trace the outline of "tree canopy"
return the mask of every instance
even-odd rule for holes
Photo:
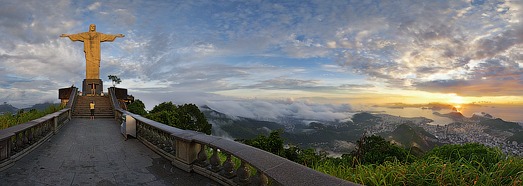
[[[114,75],[108,75],[108,79],[112,81],[113,85],[114,88],[116,84],[120,84],[122,82],[120,78]]]
[[[140,100],[138,99],[128,105],[127,108],[128,111],[139,115],[145,116],[147,115],[147,111],[145,109],[145,104]]]
[[[207,134],[211,134],[212,126],[208,122],[204,115],[195,104],[174,105],[172,102],[164,102],[156,106],[144,117],[146,117],[152,120],[172,126],[182,129],[191,130],[202,132]]]

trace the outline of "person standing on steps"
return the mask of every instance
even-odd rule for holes
[[[90,112],[91,114],[90,119],[93,120],[94,120],[94,113],[95,105],[94,101],[91,101],[89,105],[90,107]]]

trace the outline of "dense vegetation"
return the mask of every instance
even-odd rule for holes
[[[9,112],[5,113],[2,115],[0,115],[0,130],[3,129],[23,123],[36,119],[63,109],[65,107],[58,105],[51,105],[46,109],[40,111],[36,109],[32,109],[28,111],[26,111],[23,109],[19,110],[16,114],[9,113]]]
[[[414,156],[409,150],[403,149],[387,141],[379,136],[365,136],[358,140],[357,149],[349,154],[345,154],[338,158],[328,157],[326,152],[321,151],[317,152],[313,149],[301,149],[295,146],[284,147],[284,141],[280,136],[281,131],[273,131],[267,136],[261,135],[253,139],[241,141],[247,144],[267,151],[322,172],[353,182],[368,185],[519,185],[523,184],[523,158],[519,157],[505,156],[499,149],[487,147],[481,144],[445,145],[435,148],[422,155]]]
[[[487,147],[480,144],[442,145],[427,151],[416,148],[405,149],[390,142],[379,136],[364,136],[357,141],[357,147],[353,152],[337,157],[331,157],[324,151],[317,151],[313,149],[304,149],[295,145],[285,145],[286,141],[293,141],[286,138],[286,133],[281,130],[268,128],[273,131],[250,139],[237,140],[244,143],[270,152],[324,173],[332,175],[349,181],[366,185],[523,185],[523,159],[520,157],[506,156],[499,149]],[[196,130],[208,130],[210,135],[210,126],[195,105],[175,105],[170,102],[165,102],[154,107],[148,114],[145,110],[145,106],[138,99],[136,103],[128,106],[129,111],[140,114],[157,121],[181,128]],[[355,125],[362,123],[371,123],[377,118],[370,114],[361,114],[354,117]],[[329,127],[318,123],[311,123],[310,127],[316,128]],[[401,130],[415,131],[415,128],[405,125]],[[256,127],[246,125],[244,131],[248,132]],[[334,131],[346,130],[342,127]],[[190,126],[198,124],[205,127]],[[222,162],[226,156],[221,156]],[[243,118],[240,120],[251,121]]]
[[[208,122],[203,114],[196,105],[193,104],[175,105],[171,102],[164,102],[157,105],[149,112],[145,111],[145,106],[141,100],[137,100],[132,103],[128,105],[128,111],[133,113],[138,114],[150,119],[164,124],[182,129],[198,131],[207,134],[211,134],[211,130],[212,126]]]

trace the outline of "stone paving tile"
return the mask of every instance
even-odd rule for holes
[[[120,160],[115,160],[117,161],[98,161],[94,162],[95,167],[94,168],[96,172],[101,173],[107,173],[120,172],[128,170],[128,169],[124,161]]]
[[[21,159],[8,169],[0,172],[0,185],[120,185],[218,185],[217,183],[200,175],[183,171],[172,166],[170,162],[152,151],[136,139],[131,138],[125,142],[119,131],[119,126],[113,119],[98,119],[94,120],[75,118],[63,127],[60,132],[39,147]]]
[[[72,181],[74,177],[75,174],[71,172],[56,171],[52,171],[47,170],[43,171],[39,171],[34,174],[29,175],[29,180],[33,181],[50,185],[69,185]]]
[[[115,185],[116,181],[113,174],[111,173],[102,174],[86,173],[76,173],[72,182],[71,185],[99,185],[97,184]]]

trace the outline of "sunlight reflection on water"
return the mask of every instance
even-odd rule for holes
[[[438,112],[442,114],[448,113],[453,111],[450,109],[444,109],[438,110],[424,109],[412,107],[398,108],[376,107],[365,107],[360,109],[373,112],[381,112],[392,115],[396,116],[407,117],[424,117],[435,121],[429,124],[436,125],[446,125],[453,122],[453,120],[449,118],[437,116],[432,113],[434,112]],[[484,112],[489,114],[496,118],[500,118],[506,121],[523,122],[523,114],[521,113],[523,110],[523,106],[500,105],[496,106],[463,106],[459,109],[462,114],[466,117],[471,117],[475,113],[479,113]]]

